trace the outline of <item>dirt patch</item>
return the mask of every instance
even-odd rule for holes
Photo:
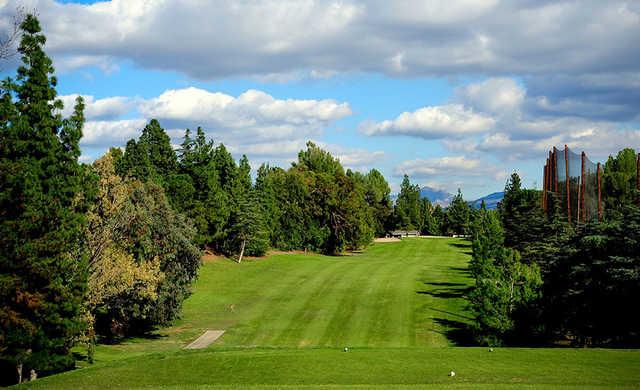
[[[205,252],[201,259],[203,263],[207,263],[226,260],[230,260],[228,258],[224,256],[211,253],[207,253]]]
[[[378,243],[391,242],[400,242],[401,240],[401,239],[393,237],[386,237],[382,238],[376,238],[375,237],[374,242]]]

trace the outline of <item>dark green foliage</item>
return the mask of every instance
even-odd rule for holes
[[[149,162],[153,166],[156,173],[162,177],[165,178],[174,173],[177,167],[177,161],[175,153],[172,148],[169,137],[156,119],[152,119],[144,128],[138,142],[143,146],[148,156]]]
[[[412,185],[407,175],[405,174],[402,181],[399,195],[396,201],[394,211],[395,226],[400,229],[407,230],[421,230],[423,221],[423,218],[421,213],[420,192],[420,187],[417,185]]]
[[[640,293],[640,208],[630,203],[619,208],[617,218],[610,218],[607,222],[590,224],[585,226],[572,235],[567,235],[555,250],[554,261],[546,264],[545,290],[552,294],[555,299],[546,301],[546,319],[557,337],[568,337],[575,345],[595,345],[636,346],[640,345],[640,316],[636,310],[630,309],[637,305],[636,301]]]
[[[377,172],[364,175],[350,171],[345,174],[344,170],[339,161],[309,141],[306,150],[300,152],[298,161],[287,171],[263,165],[258,171],[256,182],[257,195],[265,213],[264,217],[270,227],[270,240],[273,247],[286,250],[299,249],[317,251],[330,254],[337,254],[346,249],[360,249],[372,240],[377,225],[382,229],[388,197],[388,189],[383,188],[386,183]]]
[[[637,200],[636,182],[637,178],[637,157],[635,149],[627,148],[620,151],[616,157],[610,156],[603,168],[602,181],[602,190],[603,206],[607,216],[611,215],[614,218],[619,217],[625,206]]]
[[[24,64],[18,68],[16,80],[7,79],[1,84],[0,119],[0,307],[0,361],[14,367],[20,364],[25,375],[31,368],[42,374],[72,367],[74,363],[70,350],[76,338],[83,332],[85,324],[81,318],[81,307],[87,280],[87,260],[82,247],[82,235],[86,212],[92,193],[92,180],[77,161],[80,154],[79,146],[84,120],[82,99],[77,99],[74,112],[70,118],[63,120],[58,112],[62,107],[61,101],[56,99],[56,80],[52,63],[43,50],[45,39],[37,19],[28,14],[21,25],[23,33],[19,49]],[[17,380],[15,369],[8,373],[2,373],[2,382]]]
[[[540,289],[542,282],[538,266],[534,264],[528,265],[523,263],[517,250],[503,247],[503,232],[499,220],[494,212],[481,209],[478,218],[473,226],[473,256],[470,266],[470,270],[475,280],[475,285],[469,296],[470,303],[475,315],[475,321],[473,327],[476,337],[480,343],[491,345],[499,345],[505,342],[513,342],[520,328],[528,328],[528,323],[517,323],[522,312],[526,313],[530,307],[540,296]]]
[[[505,233],[505,245],[520,250],[527,258],[528,246],[537,244],[545,234],[546,219],[541,206],[541,194],[539,191],[526,189],[521,188],[521,182],[518,173],[513,173],[505,186],[504,197],[498,208],[501,220]]]
[[[452,200],[451,205],[447,208],[448,224],[448,231],[454,234],[464,235],[469,233],[470,214],[471,212],[468,202],[464,201],[460,188]]]
[[[370,206],[374,223],[375,236],[382,237],[393,228],[391,219],[393,210],[390,194],[390,188],[388,183],[382,174],[377,169],[371,169],[364,177],[365,200]]]
[[[189,129],[186,131],[184,140],[179,151],[180,156],[179,163],[179,174],[169,179],[167,184],[176,183],[175,187],[167,190],[168,195],[176,209],[188,216],[194,223],[198,231],[197,242],[201,245],[208,245],[216,247],[220,247],[229,218],[231,210],[229,203],[229,194],[223,191],[218,169],[215,165],[213,141],[207,141],[203,129],[198,128],[196,138],[192,140]]]
[[[152,165],[146,145],[145,145],[132,139],[127,142],[124,154],[121,158],[117,158],[116,167],[116,172],[123,177],[129,177],[136,178],[143,181],[149,180],[156,177],[156,171]]]
[[[238,261],[240,261],[244,255],[253,256],[263,256],[269,248],[269,235],[265,222],[263,209],[253,190],[249,189],[241,198],[237,200],[236,209],[231,217],[230,226],[230,235],[231,239],[227,242],[227,253],[238,254]]]
[[[436,205],[433,209],[432,215],[430,220],[429,233],[435,235],[440,235],[444,234],[445,230],[446,220],[446,215],[444,211],[440,205]]]

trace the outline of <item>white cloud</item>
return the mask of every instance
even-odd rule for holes
[[[134,119],[132,120],[98,121],[88,121],[85,125],[83,131],[83,136],[81,140],[81,146],[96,147],[101,147],[106,149],[112,146],[123,146],[127,140],[138,137],[142,128],[143,128],[147,121],[143,119]]]
[[[87,120],[105,120],[118,118],[126,114],[134,108],[134,100],[130,98],[119,96],[96,99],[90,95],[82,95],[85,105],[84,115]],[[63,101],[64,107],[62,114],[65,118],[72,114],[78,94],[60,95],[59,99]]]
[[[333,100],[311,100],[277,99],[261,91],[249,90],[236,97],[217,92],[211,92],[198,88],[191,87],[183,89],[168,90],[157,97],[141,102],[139,109],[142,115],[148,118],[156,118],[169,128],[180,128],[201,126],[217,139],[225,141],[242,139],[243,144],[275,139],[286,140],[298,139],[317,134],[332,122],[352,114],[348,103],[339,103]]]
[[[361,132],[367,135],[409,135],[428,139],[441,138],[446,136],[453,137],[481,133],[490,130],[495,123],[494,119],[474,112],[459,104],[450,104],[441,106],[424,107],[412,112],[404,112],[393,120],[387,120],[380,122],[366,122],[360,125]]]
[[[493,164],[479,159],[474,159],[461,156],[448,156],[437,158],[408,160],[401,163],[395,168],[395,174],[399,176],[405,174],[417,178],[422,179],[442,177],[446,177],[448,181],[462,177],[484,177],[489,176],[498,181],[506,176],[506,172]]]
[[[67,67],[95,63],[91,58],[103,57],[130,61],[147,68],[175,70],[202,79],[233,76],[288,74],[299,72],[378,72],[408,76],[478,74],[494,75],[568,73],[572,74],[636,70],[640,51],[640,7],[635,3],[622,0],[556,1],[439,1],[407,0],[400,1],[308,0],[232,2],[116,0],[88,5],[62,4],[49,0],[11,0],[0,13],[5,19],[18,4],[37,9],[48,39],[48,48],[54,55],[57,63],[66,57]]]
[[[306,149],[306,142],[309,140],[301,139],[296,140],[247,144],[232,144],[229,148],[232,153],[238,154],[242,153],[247,155],[258,161],[265,161],[275,162],[283,167],[296,160],[299,151]],[[342,165],[346,168],[361,171],[365,171],[379,164],[385,156],[384,151],[371,151],[359,148],[352,148],[320,141],[316,140],[311,140],[318,146],[328,151],[335,157],[339,159]]]
[[[499,78],[490,78],[480,82],[471,84],[457,89],[456,93],[457,99],[463,102],[467,105],[483,112],[498,114],[502,114],[519,110],[525,98],[526,92],[514,79],[501,77]]]

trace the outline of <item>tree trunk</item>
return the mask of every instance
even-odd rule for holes
[[[24,364],[20,363],[16,365],[17,374],[18,376],[18,384],[22,383],[22,371],[23,365]]]
[[[239,256],[238,263],[241,263],[243,256],[245,248],[246,243],[246,239],[243,239],[241,247],[240,255]]]

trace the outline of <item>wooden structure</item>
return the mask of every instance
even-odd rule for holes
[[[549,211],[553,194],[555,194],[555,199],[561,203],[570,223],[582,223],[594,220],[600,220],[602,216],[601,185],[602,168],[600,163],[595,164],[588,159],[585,151],[579,155],[572,152],[566,145],[561,153],[555,146],[549,153],[543,171],[543,191],[542,206],[545,211]],[[638,160],[639,173],[638,178],[638,188],[640,188],[640,154]]]

